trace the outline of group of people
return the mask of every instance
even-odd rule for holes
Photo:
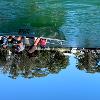
[[[43,50],[46,46],[47,40],[43,38],[39,37],[39,38],[32,37],[20,36],[0,36],[0,43],[3,49],[4,48],[5,49],[9,47],[10,45],[12,47],[14,51],[19,53],[20,52],[21,52],[25,49],[26,45],[25,41],[27,37],[28,39],[32,38],[31,39],[33,43],[32,46],[31,44],[28,50],[29,53],[33,53],[39,45]]]

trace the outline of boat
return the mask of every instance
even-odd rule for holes
[[[0,36],[23,36],[24,38],[24,42],[25,46],[31,46],[33,43],[33,39],[30,37],[34,37],[36,38],[35,39],[39,38],[39,37],[35,37],[35,35],[35,33],[34,32],[29,34],[19,34],[16,32],[12,32],[14,33],[0,33]],[[65,40],[55,39],[51,38],[47,38],[42,36],[41,38],[48,40],[47,41],[46,48],[58,48],[56,47],[62,48],[66,46],[65,43],[66,45],[66,41]],[[11,45],[10,44],[10,46],[11,46]]]

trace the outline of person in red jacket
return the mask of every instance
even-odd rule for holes
[[[41,49],[45,49],[47,41],[46,39],[41,38],[40,41],[40,45]]]
[[[34,45],[28,50],[28,53],[33,53],[36,49],[40,41],[40,38],[38,38],[34,41]]]

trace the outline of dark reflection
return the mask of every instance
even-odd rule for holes
[[[100,72],[100,49],[79,49],[81,50],[77,50],[76,57],[77,55],[77,68],[80,70],[84,70],[89,73],[93,73]]]
[[[65,69],[68,65],[69,61],[68,57],[66,57],[60,52],[56,50],[37,50],[30,56],[32,56],[30,59],[28,55],[27,57],[27,53],[28,52],[24,51],[18,54],[13,53],[11,54],[9,53],[9,49],[5,49],[1,48],[0,51],[0,70],[5,74],[9,74],[9,78],[10,77],[14,79],[15,79],[19,76],[26,78],[41,77],[47,76],[47,75],[51,73],[51,74],[55,74],[60,72],[62,70],[60,69]]]

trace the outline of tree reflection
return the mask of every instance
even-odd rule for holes
[[[91,73],[100,72],[100,50],[96,49],[83,49],[79,51],[81,51],[81,53],[79,53],[78,57],[77,55],[77,62],[78,60],[77,64],[77,68],[80,70],[84,70],[89,73]]]
[[[25,78],[42,77],[46,76],[51,73],[52,74],[59,73],[61,70],[62,69],[66,68],[68,65],[69,61],[68,57],[65,57],[61,52],[53,50],[39,50],[41,51],[36,50],[34,54],[31,55],[34,56],[30,58],[27,56],[27,52],[25,51],[21,54],[12,54],[9,58],[7,54],[8,51],[6,50],[0,50],[0,62],[1,66],[0,67],[1,71],[5,74],[9,74],[9,77],[16,79],[19,76],[21,76]]]

